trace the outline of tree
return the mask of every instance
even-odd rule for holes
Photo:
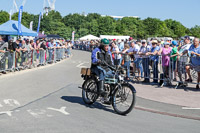
[[[112,17],[106,16],[107,17],[102,17],[98,20],[99,26],[99,35],[112,35],[115,31],[115,26],[116,28],[115,21]]]
[[[76,28],[74,29],[78,30],[82,27],[81,26],[85,21],[85,16],[78,14],[70,14],[66,16],[62,19],[62,21],[67,27]]]
[[[9,15],[6,11],[2,11],[1,9],[0,14],[0,24],[7,22],[9,19]]]
[[[183,26],[180,22],[170,19],[168,19],[164,21],[166,25],[170,30],[170,33],[173,38],[178,38],[185,35],[187,30],[187,28]]]
[[[159,19],[155,18],[148,18],[141,20],[140,18],[126,17],[116,20],[109,16],[102,16],[96,13],[91,13],[87,15],[87,16],[75,13],[76,14],[70,14],[63,17],[61,15],[58,11],[50,11],[47,17],[45,14],[41,20],[40,28],[40,32],[45,31],[45,34],[57,34],[67,39],[71,39],[72,35],[72,31],[76,31],[75,38],[78,38],[88,34],[92,34],[96,36],[105,35],[128,35],[133,37],[137,39],[142,39],[150,37],[169,36],[174,38],[178,38],[185,35],[192,35],[196,37],[200,37],[200,26],[196,26],[190,29],[183,26],[180,22],[170,19],[166,19],[164,22]],[[33,21],[33,30],[36,31],[38,26],[39,13],[37,15],[26,13],[28,12],[23,12],[22,17],[22,24],[28,28],[29,28],[30,22]],[[4,11],[0,11],[0,24],[4,23],[9,20],[9,14]],[[12,15],[12,20],[18,20],[18,11]]]
[[[191,31],[192,36],[199,38],[200,38],[200,26],[196,25],[190,29],[190,33]]]

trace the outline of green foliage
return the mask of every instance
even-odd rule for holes
[[[9,19],[9,14],[6,12],[1,10],[0,13],[0,24],[7,22]]]
[[[196,24],[196,26],[190,29],[190,31],[193,37],[194,36],[200,38],[200,26],[197,26]]]
[[[191,35],[200,38],[200,26],[196,26],[190,29],[183,26],[180,22],[170,19],[163,21],[159,19],[155,18],[147,18],[143,20],[139,19],[140,18],[125,17],[122,19],[116,20],[113,18],[108,16],[102,17],[100,14],[94,13],[89,14],[86,16],[82,14],[70,14],[63,17],[61,15],[58,11],[50,11],[47,17],[45,14],[41,20],[40,32],[45,31],[45,34],[57,34],[67,39],[71,39],[72,35],[72,31],[75,31],[75,37],[76,39],[85,35],[90,34],[97,36],[104,35],[127,35],[131,36],[135,38],[142,39],[155,36],[156,37],[167,36],[175,38],[178,38],[185,35]],[[30,14],[26,12],[23,12],[22,17],[22,24],[29,28],[30,22],[33,21],[33,30],[35,31],[37,30],[39,14],[37,15]],[[0,24],[1,24],[9,20],[9,14],[4,11],[0,11]],[[12,20],[18,20],[18,13],[14,13],[12,16]]]

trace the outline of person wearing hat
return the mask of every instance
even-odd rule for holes
[[[146,53],[146,55],[150,55],[150,59],[151,65],[153,69],[153,84],[158,84],[158,57],[159,59],[158,54],[159,50],[160,50],[158,46],[157,47],[158,41],[156,40],[152,40],[151,44],[152,42],[152,47],[150,51],[151,52]]]
[[[49,54],[48,63],[52,63],[53,59],[52,60],[54,48],[54,40],[52,38],[49,43],[48,41],[48,52]]]
[[[189,36],[185,36],[184,39],[185,44],[180,47],[179,49],[179,53],[178,66],[178,75],[181,82],[179,84],[180,87],[183,83],[182,79],[182,75],[184,72],[185,76],[186,82],[192,82],[192,80],[188,79],[187,78],[186,70],[185,66],[188,65],[190,61],[188,55],[188,51],[191,45],[190,41],[190,37]]]
[[[200,51],[199,38],[196,38],[192,41],[194,42],[189,49],[190,58],[191,60],[190,64],[186,66],[186,72],[187,72],[189,76],[189,80],[192,81],[192,77],[190,72],[190,68],[191,69],[195,70],[198,74],[196,89],[199,89],[200,77]]]
[[[100,46],[96,48],[92,51],[91,60],[92,58],[92,63],[91,68],[92,72],[96,74],[99,78],[98,86],[99,90],[98,91],[100,95],[105,96],[106,94],[105,90],[104,89],[104,82],[105,78],[108,74],[111,75],[112,73],[111,69],[105,64],[107,64],[111,66],[113,66],[112,54],[111,53],[109,50],[109,40],[105,39],[102,39],[101,42]]]
[[[170,43],[169,42],[165,42],[164,45],[164,46],[161,50],[160,52],[162,56],[162,65],[164,73],[164,78],[168,78],[169,76],[169,67],[170,59],[170,55],[172,48],[170,47]]]
[[[149,74],[150,76],[149,63],[149,58],[150,57],[146,56],[147,51],[148,53],[150,49],[147,45],[146,40],[143,40],[141,41],[142,45],[139,51],[139,55],[141,56],[142,60],[142,65],[144,73],[144,81],[142,82],[147,83],[149,83],[150,82],[149,77],[150,79]]]
[[[177,60],[178,50],[177,45],[178,45],[177,41],[172,41],[172,48],[173,46],[171,53],[170,52],[171,57],[170,55],[172,62],[172,67],[174,75],[174,81],[177,81],[176,76],[177,75],[176,72],[176,68]]]

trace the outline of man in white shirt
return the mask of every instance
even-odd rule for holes
[[[112,51],[111,51],[114,55],[115,59],[114,60],[114,64],[116,65],[120,65],[120,64],[121,60],[120,62],[121,58],[121,54],[118,54],[120,51],[118,47],[115,43],[116,42],[112,42]]]
[[[138,78],[136,79],[140,80],[141,75],[141,71],[139,70],[142,70],[142,66],[141,61],[142,63],[141,59],[138,54],[139,54],[140,47],[136,44],[134,43],[136,42],[131,42],[131,47],[127,52],[131,54],[134,54],[134,58],[135,58],[133,67],[135,66],[135,68],[133,68],[133,71],[134,74],[136,69],[138,72]]]
[[[190,61],[188,55],[188,51],[191,45],[190,41],[190,37],[189,36],[185,36],[185,44],[179,48],[179,56],[180,56],[178,60],[178,75],[180,79],[181,83],[182,81],[182,74],[185,73],[185,79],[187,79],[186,68],[185,70],[186,65],[188,65]]]

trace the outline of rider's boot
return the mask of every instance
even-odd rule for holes
[[[101,82],[100,80],[98,84],[99,88],[99,93],[103,98],[106,94],[106,93],[104,89],[104,81],[102,79]]]

